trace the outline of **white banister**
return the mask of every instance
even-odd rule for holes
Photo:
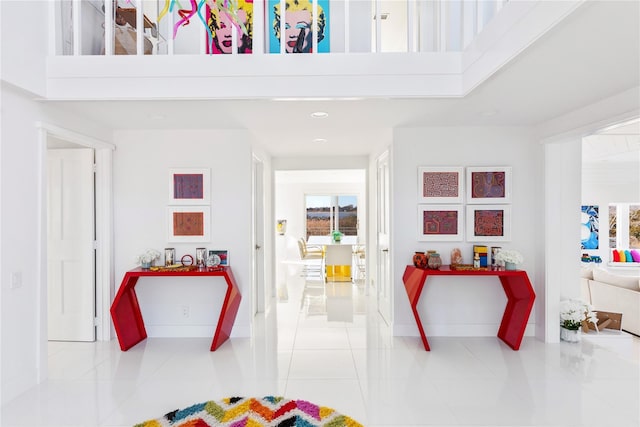
[[[349,26],[350,20],[350,0],[344,0],[344,20],[345,24],[344,37],[344,53],[350,53],[350,24]]]
[[[142,1],[138,1],[135,6],[136,12],[136,43],[137,55],[145,55],[144,46],[145,37],[144,30],[144,10]]]
[[[167,35],[168,33],[167,40],[167,51],[168,55],[174,55],[174,45],[175,47],[174,39],[171,35],[173,31],[175,16],[173,11],[169,11],[166,15],[164,19],[166,19],[168,28]]]
[[[407,0],[407,21],[408,25],[407,38],[407,52],[416,52],[416,45],[417,47],[416,38],[417,21],[416,4],[416,0]]]
[[[114,26],[113,17],[114,15],[113,2],[109,0],[104,0],[104,37],[105,55],[109,55],[109,56],[114,54]]]
[[[382,16],[381,18],[382,11],[381,7],[380,0],[375,0],[375,8],[374,12],[375,20],[375,31],[376,35],[375,42],[375,47],[374,52],[378,53],[381,52],[382,39],[381,36],[381,26]]]
[[[81,22],[82,4],[81,0],[73,0],[72,4],[73,16],[73,55],[77,56],[82,54],[82,46],[81,39],[82,41],[81,32]]]
[[[331,51],[337,53],[349,53],[353,51],[378,53],[388,50],[396,52],[459,52],[465,50],[488,23],[508,4],[508,0],[330,0],[330,13],[324,11],[326,20],[333,18],[330,32],[321,44],[317,42],[322,0],[310,0],[312,6],[311,51],[316,54],[328,44],[332,44]],[[150,0],[56,0],[52,4],[50,22],[57,30],[55,37],[50,37],[49,48],[52,55],[66,54],[61,47],[65,43],[70,48],[66,52],[74,55],[97,54],[96,39],[104,38],[104,55],[115,55],[115,7],[135,8],[136,55],[144,55],[148,37],[154,37],[154,54],[206,53],[208,49],[207,29],[201,27],[207,24],[208,18],[205,8],[199,11],[200,16],[192,16],[187,28],[177,32],[178,41],[173,38],[175,21],[182,18],[178,15],[179,2],[171,2],[172,10],[158,10],[169,3],[159,0],[155,6]],[[269,22],[270,6],[275,5],[267,0],[254,0],[252,15],[252,54],[269,54],[272,50],[279,51],[272,44],[273,22]],[[286,54],[288,47],[286,17],[288,0],[276,0],[279,9],[280,27],[279,54]],[[65,36],[60,15],[66,5],[73,26]],[[232,31],[232,54],[238,54],[238,46],[242,41],[239,31]],[[104,30],[95,28],[96,13],[101,15],[104,10]],[[87,19],[87,5],[96,9],[91,17]],[[149,36],[149,18],[155,22]],[[201,2],[197,4],[204,8],[207,3]],[[366,3],[362,8],[358,2]]]
[[[285,0],[280,0],[280,23],[279,21],[280,27],[280,54],[286,54],[285,43],[286,45],[285,36],[286,27],[285,23],[286,5]]]
[[[265,38],[266,30],[269,26],[265,27],[266,16],[268,16],[266,8],[260,7],[261,2],[254,2],[253,13],[253,30],[252,53],[255,54],[264,54],[266,51],[266,40]]]
[[[319,34],[317,30],[318,28],[318,20],[319,16],[318,1],[314,0],[312,2],[312,27],[309,29],[312,35],[312,54],[318,54],[318,38]]]

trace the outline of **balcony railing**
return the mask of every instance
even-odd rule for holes
[[[51,15],[56,31],[56,37],[52,38],[51,51],[53,55],[145,55],[184,55],[222,53],[238,54],[305,53],[447,52],[462,52],[499,12],[508,0],[307,0],[302,0],[297,11],[287,6],[287,0],[155,0],[57,0],[52,3]],[[279,43],[281,33],[287,43]],[[281,10],[285,10],[281,20],[279,15]]]

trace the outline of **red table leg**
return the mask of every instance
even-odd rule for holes
[[[210,350],[214,351],[228,339],[232,330],[241,300],[241,296],[230,267],[225,267],[221,270],[211,271],[200,271],[196,270],[179,272],[171,271],[151,271],[138,268],[126,273],[111,307],[111,315],[115,331],[118,338],[121,350],[125,351],[147,338],[146,330],[135,291],[135,287],[140,277],[160,277],[164,276],[181,277],[187,276],[192,277],[224,277],[227,287],[224,301],[218,318],[218,322]]]
[[[513,271],[496,271],[486,270],[480,271],[458,270],[452,270],[447,266],[442,266],[439,270],[421,269],[411,266],[407,266],[403,276],[403,281],[422,341],[426,351],[430,350],[428,342],[417,308],[418,303],[425,283],[429,276],[498,276],[507,297],[507,303],[497,335],[502,340],[514,350],[519,349],[535,299],[535,293],[526,272],[521,270]]]

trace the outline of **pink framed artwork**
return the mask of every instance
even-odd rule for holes
[[[464,179],[463,174],[464,167],[418,167],[418,193],[419,202],[426,203],[463,203],[463,183]]]
[[[197,205],[210,203],[210,173],[209,169],[193,168],[181,168],[177,169],[170,169],[169,195],[170,199],[170,204],[175,205],[180,204]]]
[[[466,230],[467,241],[498,242],[511,241],[511,205],[467,205],[467,210],[466,214],[467,222],[467,232]]]
[[[467,174],[466,184],[467,204],[511,203],[512,182],[511,173],[511,167],[467,167]]]
[[[463,212],[462,205],[418,205],[418,241],[461,241],[463,238]]]

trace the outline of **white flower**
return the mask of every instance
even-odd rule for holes
[[[514,250],[501,250],[496,254],[495,258],[497,261],[510,262],[508,263],[521,264],[523,261],[523,257],[518,251]]]
[[[592,306],[580,300],[575,299],[561,300],[560,307],[560,321],[561,326],[567,329],[576,330],[581,326],[582,321],[586,320],[592,323],[597,323],[597,319],[596,314],[593,310]]]
[[[144,253],[136,257],[136,262],[140,264],[145,263],[150,263],[156,259],[158,259],[161,255],[159,251],[152,249],[146,249],[148,250]]]

